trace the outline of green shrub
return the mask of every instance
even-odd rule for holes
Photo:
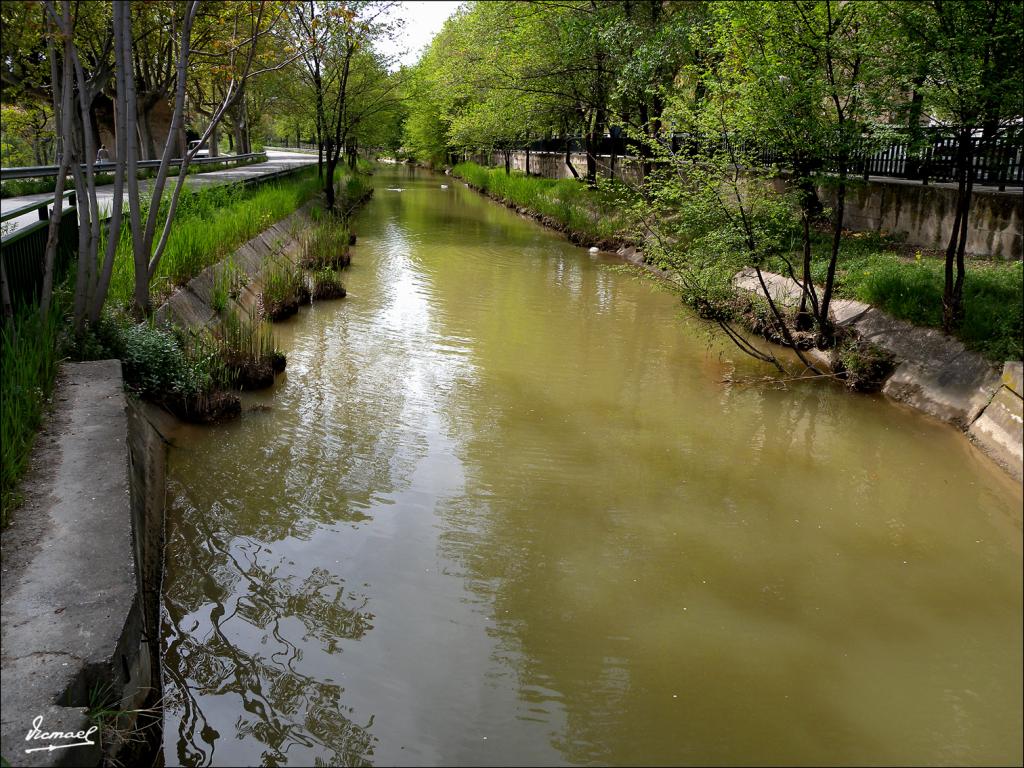
[[[217,375],[215,356],[202,346],[187,343],[184,335],[171,329],[159,328],[147,322],[125,328],[121,337],[123,368],[126,384],[141,396],[159,402],[169,396],[192,397],[210,393],[215,387]]]

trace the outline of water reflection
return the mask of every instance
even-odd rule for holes
[[[977,763],[1021,760],[1022,675],[1020,489],[995,472],[951,429],[832,387],[796,385],[788,391],[723,383],[765,371],[678,322],[676,300],[602,266],[602,261],[457,186],[441,192],[435,177],[394,169],[378,184],[406,190],[377,196],[357,222],[359,241],[344,303],[318,305],[278,328],[290,355],[288,373],[275,392],[249,400],[268,409],[211,431],[184,430],[174,453],[165,612],[168,681],[167,762],[185,764],[493,764]]]
[[[340,703],[344,688],[332,679],[322,677],[317,668],[307,669],[306,656],[339,654],[343,641],[360,639],[372,626],[367,596],[346,588],[343,580],[318,566],[307,571],[294,561],[274,554],[273,549],[246,536],[232,537],[221,506],[214,503],[209,513],[195,509],[185,511],[195,530],[176,529],[168,545],[176,560],[165,586],[164,618],[165,670],[169,680],[165,710],[168,724],[178,720],[177,762],[184,765],[212,765],[223,740],[241,740],[246,746],[242,753],[232,746],[230,761],[279,766],[302,756],[329,757],[331,764],[365,765],[373,754],[372,720],[362,725],[352,722],[352,711]],[[171,487],[179,504],[187,504],[182,487]]]

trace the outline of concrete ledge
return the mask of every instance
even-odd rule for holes
[[[1002,386],[989,405],[969,429],[970,436],[981,446],[1017,480],[1024,480],[1022,440],[1022,430],[1024,430],[1024,400],[1009,388]]]
[[[87,731],[86,708],[92,697],[104,694],[127,710],[136,706],[147,696],[152,679],[148,647],[142,642],[142,614],[133,551],[126,438],[128,426],[120,361],[111,360],[63,365],[58,379],[54,414],[36,440],[31,469],[22,486],[26,499],[0,542],[2,558],[2,642],[0,654],[0,750],[10,765],[86,765],[99,763],[101,746],[96,733],[94,746],[25,753],[27,747],[69,742],[60,740],[25,742],[34,718],[43,715],[41,731]]]
[[[1022,479],[1022,449],[1024,445],[1022,395],[1022,362],[1006,362],[1001,376],[986,358],[967,349],[960,341],[937,330],[915,326],[861,302],[839,299],[833,303],[833,318],[838,324],[851,328],[857,336],[891,353],[899,363],[884,387],[882,393],[964,430],[980,448],[1018,480]],[[798,284],[785,276],[763,271],[764,281],[772,298],[782,305],[792,307],[800,300],[801,290]],[[761,286],[754,269],[741,270],[732,280],[738,290],[761,293]]]

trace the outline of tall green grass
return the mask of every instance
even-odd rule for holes
[[[858,233],[844,238],[837,267],[835,290],[837,296],[866,302],[915,325],[938,328],[942,326],[942,300],[944,281],[944,264],[941,258],[918,253],[913,257],[903,257],[895,249],[894,244],[873,233]],[[1005,263],[971,259],[967,262],[964,288],[964,319],[956,335],[969,347],[997,362],[1022,359],[1024,352],[1024,265],[1020,262]],[[817,284],[822,285],[826,278],[830,236],[816,235],[813,244],[814,260],[812,274]]]
[[[628,227],[620,212],[616,196],[604,190],[590,188],[575,179],[558,180],[529,176],[517,171],[506,175],[503,168],[489,169],[474,163],[460,163],[452,169],[453,174],[485,192],[516,205],[556,220],[571,230],[597,239],[612,240],[621,237]]]
[[[11,511],[18,501],[16,490],[18,481],[27,465],[32,444],[53,388],[59,360],[58,343],[62,318],[58,304],[46,319],[41,318],[37,307],[25,307],[12,323],[4,325],[0,331],[0,449],[2,456],[0,475],[0,526],[6,527]]]
[[[314,216],[314,224],[300,234],[300,252],[299,263],[305,269],[316,271],[325,268],[341,268],[349,263],[348,245],[349,235],[347,225],[340,218],[327,214]]]
[[[152,285],[153,305],[156,306],[178,286],[185,283],[207,267],[221,260],[242,244],[294,211],[314,195],[319,189],[315,167],[300,172],[288,180],[250,190],[237,187],[208,187],[195,192],[183,191],[171,233]],[[108,301],[115,305],[126,306],[131,303],[134,277],[130,231],[124,226],[119,244],[110,286]]]

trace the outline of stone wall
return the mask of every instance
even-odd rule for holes
[[[572,178],[573,175],[565,163],[565,152],[529,152],[529,169],[531,174],[553,179]],[[598,159],[598,173],[600,177],[623,179],[632,183],[639,183],[642,177],[639,163],[632,157],[616,157],[613,170],[612,159],[609,155],[600,155]],[[483,164],[504,167],[504,155],[500,152],[495,152],[488,155],[478,155],[471,158],[476,162]],[[570,155],[572,164],[581,178],[586,175],[586,153],[575,152]],[[526,151],[517,151],[512,153],[510,167],[515,170],[526,171]]]
[[[971,425],[968,431],[971,437],[1018,480],[1024,479],[1024,369],[1020,361],[1005,363],[999,387],[982,413]]]
[[[845,226],[851,230],[885,232],[904,237],[908,244],[927,249],[945,249],[955,218],[956,190],[948,185],[938,186],[895,180],[874,180],[853,184],[846,193]],[[1022,212],[1024,197],[1019,189],[1005,192],[986,190],[974,192],[968,224],[966,250],[969,255],[1019,261],[1024,255],[1024,240],[1022,236]],[[826,205],[833,205],[835,200],[834,190],[819,187],[819,196]]]

